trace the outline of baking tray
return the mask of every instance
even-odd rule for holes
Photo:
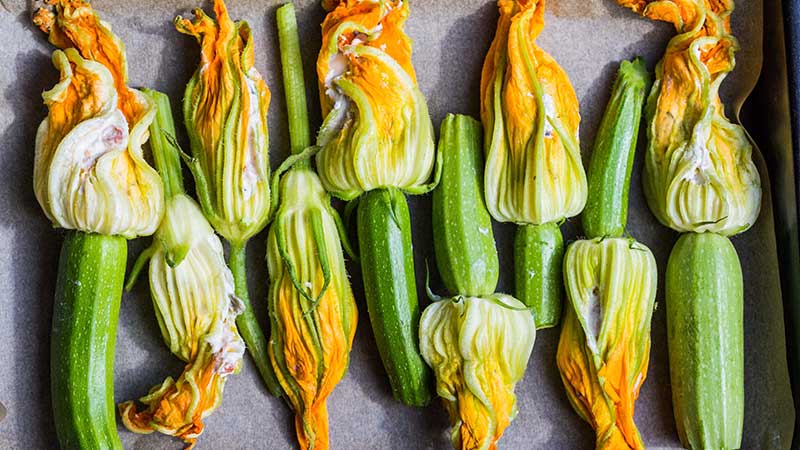
[[[0,400],[9,411],[0,424],[0,449],[57,448],[50,408],[49,385],[49,334],[57,258],[63,232],[53,229],[40,211],[32,192],[33,141],[36,128],[46,113],[39,94],[53,85],[58,77],[49,60],[52,49],[30,23],[27,1],[0,0],[0,183],[0,340],[6,348],[0,364]],[[756,226],[733,240],[742,261],[745,284],[745,417],[743,449],[788,448],[795,417],[788,376],[782,298],[791,299],[790,269],[785,251],[797,242],[796,209],[789,211],[784,190],[796,187],[793,175],[777,173],[774,186],[761,155],[755,154],[764,189],[763,207]],[[550,0],[540,45],[564,67],[576,89],[582,110],[581,142],[585,162],[619,61],[641,55],[653,68],[673,32],[671,25],[643,20],[609,0]],[[329,399],[331,448],[427,449],[448,448],[446,415],[438,401],[422,409],[407,408],[392,399],[369,326],[357,264],[348,263],[361,315],[348,373]],[[415,42],[413,61],[436,128],[448,112],[478,115],[480,67],[493,35],[498,14],[493,0],[414,0],[406,30]],[[193,40],[174,31],[170,21],[176,14],[186,14],[199,3],[187,0],[126,2],[98,0],[93,3],[128,46],[131,85],[159,89],[171,95],[174,110],[180,113],[179,100],[200,54]],[[526,375],[517,388],[520,413],[500,442],[500,448],[549,449],[594,448],[594,434],[569,407],[555,364],[558,329],[540,331]],[[283,402],[267,395],[249,359],[240,375],[229,378],[222,405],[208,420],[197,448],[218,449],[294,448],[293,417]],[[139,397],[168,375],[178,376],[183,366],[162,343],[145,282],[123,298],[117,344],[115,394],[118,401]],[[671,408],[662,281],[653,320],[651,366],[636,409],[636,421],[648,448],[679,448]],[[269,121],[273,168],[289,153],[274,14],[279,1],[228,0],[231,16],[250,21],[256,40],[256,65],[273,92]],[[764,49],[775,32],[766,12],[781,12],[776,0],[741,0],[734,15],[734,31],[741,41],[737,68],[723,86],[731,117],[735,117],[763,67],[776,64]],[[789,147],[772,132],[789,114],[770,115],[780,102],[767,102],[764,96],[783,92],[788,111],[787,85],[770,85],[762,78],[763,100],[746,103],[747,126],[757,139],[772,169],[786,168]],[[667,258],[677,235],[656,222],[643,200],[640,177],[644,142],[641,138],[632,181],[629,231],[653,250],[662,280]],[[313,127],[320,123],[314,67],[324,12],[316,0],[296,2]],[[433,261],[429,195],[411,198],[418,287],[424,304],[424,262]],[[264,235],[259,235],[249,245],[250,290],[256,313],[265,320],[266,273]],[[498,291],[511,291],[512,225],[495,224],[495,234],[503,268]],[[130,449],[182,448],[180,441],[156,434],[141,436],[119,428],[123,444]],[[579,236],[580,220],[572,219],[563,226],[566,240]],[[149,243],[142,238],[130,244],[131,259]],[[440,280],[433,273],[433,290],[441,290]],[[797,313],[787,306],[788,320]]]
[[[771,175],[774,200],[776,238],[778,246],[786,325],[788,365],[792,384],[795,408],[800,407],[800,278],[800,245],[798,231],[798,194],[800,190],[800,179],[797,175],[800,168],[800,4],[796,1],[767,0],[765,4],[764,68],[753,96],[753,111],[763,111],[760,122],[758,139],[767,147],[764,153]],[[796,420],[793,448],[800,448],[800,428]]]

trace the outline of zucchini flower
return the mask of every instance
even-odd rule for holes
[[[106,23],[102,22],[85,1],[49,0],[34,14],[34,22],[49,35],[50,42],[63,50],[53,52],[53,63],[60,72],[60,80],[53,89],[43,94],[49,112],[36,134],[34,169],[34,193],[47,217],[57,226],[69,229],[62,246],[53,317],[50,378],[57,438],[62,448],[121,448],[114,416],[113,380],[114,344],[127,255],[127,238],[153,234],[164,212],[164,196],[159,175],[144,161],[141,145],[148,139],[147,129],[155,114],[152,104],[144,95],[128,87],[124,47]],[[82,352],[79,358],[74,358],[76,352]]]
[[[581,417],[592,425],[597,435],[597,449],[645,449],[633,420],[634,405],[647,374],[650,346],[650,326],[657,286],[657,270],[654,257],[648,248],[627,238],[597,238],[592,240],[579,240],[568,247],[564,260],[564,276],[570,307],[566,311],[557,353],[557,363],[571,404]]]
[[[673,23],[679,34],[670,41],[663,58],[656,68],[656,78],[647,107],[649,144],[645,161],[644,186],[648,202],[656,217],[665,225],[677,231],[712,232],[730,236],[748,229],[757,219],[761,201],[760,177],[752,160],[752,146],[744,128],[727,120],[719,95],[719,87],[729,72],[733,70],[738,42],[730,31],[730,17],[734,3],[729,0],[716,2],[680,1],[617,0],[622,4],[649,18]]]
[[[282,199],[268,234],[267,259],[270,277],[269,310],[271,333],[269,348],[270,362],[285,396],[295,413],[296,434],[301,449],[329,449],[329,440],[326,400],[346,371],[357,321],[357,310],[344,263],[342,240],[346,243],[338,214],[330,205],[330,200],[316,173],[311,169],[309,159],[315,148],[311,147],[304,77],[294,5],[287,3],[276,11],[292,155],[284,162],[273,180],[273,192]],[[281,178],[284,167],[291,167]]]
[[[190,168],[195,178],[198,196],[204,213],[217,232],[230,242],[245,242],[264,228],[268,218],[270,207],[267,115],[270,98],[270,93],[263,79],[254,67],[254,50],[252,32],[246,21],[232,22],[222,0],[214,0],[215,21],[200,9],[194,9],[194,22],[176,16],[175,25],[179,32],[196,37],[201,47],[201,62],[185,90],[183,108],[193,159]]]
[[[417,85],[415,72],[411,64],[411,42],[403,30],[408,14],[408,2],[399,0],[342,0],[327,16],[322,25],[323,43],[317,62],[317,69],[324,122],[318,136],[318,145],[322,148],[316,158],[320,178],[326,189],[336,196],[348,200],[374,188],[395,187],[410,193],[420,193],[429,190],[426,184],[432,172],[435,156],[432,125],[425,100]]]
[[[267,259],[270,278],[269,307],[272,333],[269,348],[270,359],[288,401],[296,414],[295,422],[298,441],[303,449],[325,449],[329,448],[326,401],[328,396],[345,373],[357,322],[357,310],[345,268],[337,213],[330,205],[329,197],[316,174],[307,165],[307,160],[302,162],[283,176],[280,182],[281,202],[269,231],[267,247]]]
[[[494,294],[486,298],[457,296],[449,300],[436,301],[423,312],[420,324],[420,350],[427,363],[434,369],[438,396],[442,397],[453,424],[451,439],[455,448],[468,449],[496,449],[498,440],[517,413],[514,387],[522,378],[533,348],[536,330],[532,316],[521,302],[505,294]]]
[[[145,262],[150,257],[149,278],[154,308],[163,339],[173,353],[187,364],[182,375],[176,381],[170,376],[139,400],[147,407],[138,412],[133,400],[120,404],[119,409],[124,425],[132,431],[139,433],[159,432],[179,437],[192,446],[203,430],[203,419],[212,413],[220,404],[226,377],[240,370],[245,346],[234,323],[244,306],[234,294],[233,276],[225,261],[221,242],[205,218],[200,208],[183,190],[179,152],[170,139],[174,130],[168,98],[163,94],[151,91],[149,95],[158,105],[158,115],[151,129],[153,154],[168,196],[167,210],[154,238],[153,245],[140,256],[134,268],[129,287]]]
[[[540,225],[550,222],[558,222],[581,213],[587,199],[587,182],[580,154],[578,131],[580,119],[577,98],[566,74],[553,58],[535,44],[544,24],[544,0],[499,0],[500,15],[496,34],[484,63],[481,82],[481,117],[484,125],[486,146],[485,194],[489,212],[497,221]]]
[[[203,430],[203,420],[220,405],[226,376],[239,371],[245,347],[235,325],[235,318],[241,311],[242,305],[235,296],[232,275],[225,263],[221,242],[205,219],[196,203],[184,194],[178,194],[169,200],[165,216],[155,236],[149,270],[149,277],[154,307],[163,339],[173,353],[188,364],[178,380],[169,377],[139,400],[148,408],[138,412],[133,400],[118,405],[123,422],[129,430],[139,433],[149,433],[154,431],[177,436],[192,445]]]
[[[59,1],[54,4],[56,12],[42,8],[37,11],[34,20],[48,33],[52,43],[67,50],[53,52],[53,63],[61,74],[59,84],[42,95],[48,110],[48,116],[40,125],[36,135],[34,175],[34,189],[37,199],[48,218],[58,227],[130,238],[153,234],[163,213],[164,201],[161,183],[157,172],[144,160],[142,146],[148,139],[147,129],[155,113],[152,105],[142,93],[126,86],[127,70],[123,44],[83,1]]]

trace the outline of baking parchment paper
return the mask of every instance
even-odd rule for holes
[[[49,333],[58,253],[64,233],[51,227],[36,203],[32,188],[34,130],[47,113],[39,95],[58,80],[49,58],[53,49],[30,23],[27,1],[0,0],[0,341],[0,400],[9,412],[0,423],[0,449],[57,448],[49,396]],[[784,327],[768,177],[762,159],[756,156],[764,187],[763,207],[756,226],[733,240],[741,259],[745,282],[745,373],[746,401],[743,449],[788,448],[794,416],[786,366]],[[652,69],[674,32],[671,25],[644,20],[609,0],[548,0],[545,30],[537,42],[567,70],[580,100],[582,119],[580,134],[585,163],[619,61],[642,55]],[[446,414],[437,400],[424,409],[410,409],[393,400],[373,340],[364,303],[358,264],[348,263],[361,315],[348,373],[328,401],[332,449],[423,449],[448,447]],[[448,112],[478,115],[480,70],[498,18],[495,1],[414,0],[406,31],[415,41],[413,61],[436,128]],[[168,92],[178,115],[184,87],[199,60],[199,50],[193,39],[175,32],[170,19],[199,5],[210,11],[210,1],[98,0],[92,3],[127,46],[131,85],[149,87]],[[540,331],[526,375],[517,388],[519,414],[500,442],[501,449],[588,449],[594,447],[594,434],[569,407],[554,361],[559,329]],[[249,359],[241,374],[229,378],[221,407],[208,419],[198,449],[282,449],[296,446],[291,413],[282,401],[268,396]],[[117,401],[138,398],[169,375],[179,376],[183,364],[169,353],[160,336],[145,280],[123,299],[118,332],[115,391]],[[256,41],[256,65],[273,92],[269,118],[272,167],[276,167],[288,154],[288,137],[274,13],[280,2],[271,0],[227,1],[231,17],[250,21]],[[671,407],[662,280],[653,319],[651,366],[636,409],[636,422],[648,448],[679,448]],[[725,97],[733,105],[745,97],[756,80],[761,66],[762,1],[740,0],[734,15],[734,31],[742,43],[736,70],[724,84]],[[645,138],[641,138],[632,184],[628,231],[654,251],[661,279],[676,234],[657,223],[643,200],[640,177]],[[321,124],[314,66],[320,43],[320,24],[325,14],[317,0],[296,1],[313,127]],[[411,198],[416,265],[421,302],[427,304],[424,292],[424,262],[433,263],[429,196]],[[267,283],[264,234],[251,240],[248,257],[251,295],[257,315],[266,323],[265,303]],[[503,269],[498,290],[510,293],[512,286],[512,226],[496,224],[495,235]],[[182,448],[180,441],[157,434],[141,436],[119,427],[124,446],[131,449]],[[567,241],[578,237],[581,225],[576,217],[563,226]],[[145,238],[130,244],[131,261],[148,242]],[[442,291],[436,271],[432,275],[432,289]]]

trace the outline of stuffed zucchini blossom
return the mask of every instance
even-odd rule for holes
[[[578,240],[568,247],[564,262],[564,276],[568,298],[571,304],[566,311],[557,353],[557,362],[570,402],[579,415],[596,429],[596,449],[641,449],[645,448],[634,422],[634,403],[646,378],[650,351],[650,326],[657,286],[657,270],[654,257],[648,248],[630,239],[622,238],[597,238],[590,240]]]
[[[739,45],[730,28],[730,16],[734,6],[731,0],[713,2],[661,0],[617,0],[623,5],[649,18],[673,23],[679,34],[672,38],[661,61],[656,68],[656,79],[647,106],[649,144],[645,160],[644,187],[648,203],[659,221],[677,231],[712,232],[730,236],[748,229],[757,219],[761,202],[760,178],[752,159],[752,146],[744,128],[727,120],[719,95],[720,85],[735,65],[735,53]]]
[[[410,193],[424,192],[433,168],[435,157],[432,125],[425,100],[418,86],[411,60],[411,41],[403,30],[408,14],[408,2],[399,0],[342,0],[330,11],[322,25],[323,41],[317,62],[317,69],[324,122],[318,136],[318,145],[322,148],[316,158],[319,175],[325,188],[335,196],[348,200],[372,189],[387,187],[396,187]]]
[[[35,195],[46,215],[55,225],[63,228],[131,238],[153,234],[164,211],[164,197],[159,174],[144,160],[142,146],[149,137],[147,129],[155,114],[153,105],[141,92],[127,87],[127,66],[123,45],[107,24],[99,19],[86,1],[64,1],[48,5],[56,10],[41,8],[34,14],[34,22],[49,35],[50,42],[61,49],[53,53],[53,63],[60,72],[60,81],[43,96],[49,115],[38,128],[35,145],[34,186]]]
[[[580,119],[577,97],[565,72],[552,57],[535,44],[544,24],[544,0],[499,0],[500,14],[496,34],[484,63],[481,80],[481,116],[485,129],[486,153],[485,192],[487,207],[497,221],[539,225],[575,216],[583,209],[587,196],[587,182],[580,154],[578,131]]]
[[[195,178],[198,196],[205,215],[217,231],[228,241],[242,243],[263,229],[268,219],[270,207],[267,115],[271,92],[254,66],[254,49],[252,32],[246,21],[233,22],[222,0],[214,0],[215,21],[198,8],[194,10],[194,22],[180,17],[175,18],[175,26],[179,32],[196,37],[201,47],[201,62],[185,89],[183,109],[193,157],[190,168]]]
[[[522,378],[533,348],[536,330],[533,318],[526,306],[509,295],[495,294],[485,298],[460,296],[435,302],[425,309],[420,322],[420,350],[427,363],[434,369],[438,394],[443,400],[452,422],[451,438],[454,448],[467,449],[495,449],[499,438],[517,414],[514,387]]]
[[[289,170],[280,180],[280,205],[269,231],[267,245],[267,259],[270,278],[269,307],[271,324],[270,359],[288,401],[296,414],[296,432],[301,449],[329,449],[326,399],[346,372],[357,320],[357,310],[345,268],[340,231],[340,220],[317,176],[307,165],[307,159]]]
[[[149,267],[149,279],[154,307],[162,336],[172,353],[187,363],[183,373],[176,381],[170,376],[139,400],[147,407],[139,412],[132,400],[118,405],[124,425],[133,432],[150,433],[154,431],[176,436],[193,446],[197,438],[203,432],[203,419],[212,413],[220,404],[226,377],[240,370],[245,346],[236,328],[235,317],[242,311],[242,305],[234,294],[233,276],[225,263],[222,244],[204,217],[199,207],[190,197],[182,193],[173,196],[169,201],[164,219],[155,235]]]

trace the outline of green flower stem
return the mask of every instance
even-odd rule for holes
[[[303,64],[300,49],[298,30],[294,7],[292,3],[288,3],[277,9],[277,19],[283,80],[287,106],[291,149],[291,154],[298,154],[311,145],[303,69]]]
[[[236,324],[259,371],[270,393],[275,396],[280,396],[282,392],[279,383],[270,363],[267,348],[267,341],[264,333],[258,323],[249,298],[246,274],[246,242],[230,242],[230,248],[229,265],[233,275],[235,288],[235,293],[245,306],[245,310],[236,318]]]
[[[149,127],[150,133],[150,144],[156,168],[160,175],[165,189],[165,198],[168,199],[177,194],[185,193],[182,175],[180,152],[177,145],[175,127],[169,99],[166,94],[150,89],[144,89],[144,93],[155,103],[157,111],[155,118]]]

